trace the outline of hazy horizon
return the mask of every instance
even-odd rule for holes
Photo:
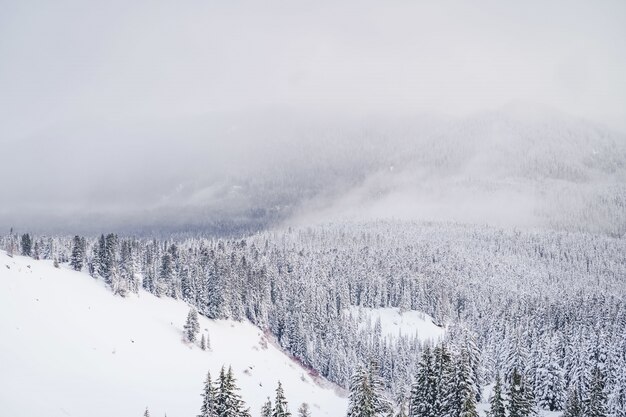
[[[185,3],[112,1],[102,5],[70,1],[0,2],[0,145],[4,157],[0,169],[3,180],[0,228],[98,232],[103,230],[213,228],[252,230],[270,225],[331,219],[385,217],[538,226],[554,223],[556,182],[563,181],[567,204],[589,217],[583,205],[624,190],[626,104],[626,4],[620,1],[505,4],[487,0],[479,4],[386,2],[320,2],[308,4],[194,1]],[[612,213],[595,213],[587,221],[599,229],[623,221]],[[559,161],[556,173],[547,168],[568,139],[574,149]],[[453,157],[456,171],[446,165]]]

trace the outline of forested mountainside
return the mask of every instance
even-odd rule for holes
[[[229,400],[256,417],[269,396],[276,403],[276,389],[279,382],[293,412],[305,402],[316,417],[335,417],[338,410],[346,410],[348,402],[340,389],[299,365],[276,345],[270,335],[246,321],[211,320],[201,316],[181,300],[156,297],[144,291],[124,297],[113,297],[103,281],[91,279],[86,272],[73,271],[68,265],[53,266],[53,261],[14,255],[10,257],[0,250],[0,305],[4,308],[0,318],[0,402],[2,416],[27,417],[42,415],[50,417],[85,416],[99,417],[118,416],[142,416],[147,407],[151,416],[188,417],[197,416],[204,402],[201,396],[209,372],[217,392],[228,391]]]
[[[2,238],[2,246],[10,253],[20,251],[37,259],[53,259],[105,281],[117,296],[137,291],[140,287],[159,296],[184,299],[207,318],[246,319],[271,332],[284,350],[323,376],[347,388],[353,375],[368,375],[358,364],[377,363],[381,384],[391,401],[399,405],[415,399],[410,390],[420,368],[418,361],[428,356],[425,346],[441,346],[435,341],[420,341],[415,333],[393,337],[382,332],[380,322],[365,322],[351,307],[394,307],[425,312],[439,325],[445,327],[445,348],[467,367],[471,395],[480,398],[482,387],[502,378],[504,386],[522,386],[535,407],[552,410],[563,410],[569,395],[575,395],[584,405],[601,398],[611,417],[623,416],[626,405],[626,242],[622,239],[583,233],[543,231],[521,231],[437,223],[375,222],[363,224],[341,224],[263,233],[236,240],[212,239],[151,240],[107,234],[96,238],[70,237],[46,237],[11,234]]]

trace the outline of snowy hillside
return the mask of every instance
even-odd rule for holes
[[[197,415],[201,404],[200,392],[208,369],[215,376],[223,364],[232,366],[243,397],[255,417],[267,396],[273,397],[278,380],[282,381],[292,413],[303,401],[310,404],[313,416],[331,416],[344,414],[348,401],[328,382],[318,380],[270,343],[259,329],[250,324],[224,320],[212,321],[200,316],[201,332],[209,334],[212,351],[205,351],[182,342],[182,328],[189,309],[186,304],[167,298],[160,299],[146,292],[125,299],[113,296],[101,281],[97,281],[85,274],[53,267],[51,261],[38,261],[24,257],[9,258],[5,252],[0,252],[0,371],[0,396],[1,414],[14,417],[39,415],[54,416],[140,416],[147,405],[153,416],[187,417]]]
[[[377,322],[380,321],[381,334],[394,338],[402,335],[411,337],[416,336],[419,340],[424,341],[428,340],[436,342],[442,339],[445,333],[445,328],[435,324],[432,318],[424,313],[416,311],[406,311],[402,312],[399,308],[375,308],[351,307],[350,310],[353,316],[358,318],[361,323],[375,327]]]

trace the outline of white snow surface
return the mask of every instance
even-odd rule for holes
[[[401,335],[413,337],[416,334],[419,340],[436,342],[444,337],[445,332],[445,328],[436,325],[431,317],[423,312],[411,310],[406,311],[402,311],[398,308],[376,308],[376,309],[352,306],[349,310],[353,316],[359,318],[362,324],[366,324],[371,321],[372,328],[380,318],[381,329],[382,334],[394,338]]]
[[[200,318],[201,330],[210,335],[211,352],[182,342],[182,330],[189,308],[185,303],[167,298],[160,299],[146,292],[125,298],[113,295],[103,284],[84,273],[54,268],[51,262],[16,256],[12,258],[0,250],[0,414],[14,417],[42,415],[49,417],[141,416],[147,405],[152,416],[187,417],[198,415],[201,403],[201,393],[207,370],[216,378],[222,365],[232,365],[242,397],[250,408],[253,416],[257,416],[266,397],[273,397],[278,380],[282,381],[292,413],[303,402],[309,402],[314,417],[344,415],[347,408],[346,394],[327,381],[313,376],[268,341],[263,332],[249,323]]]

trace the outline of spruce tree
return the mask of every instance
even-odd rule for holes
[[[302,403],[298,409],[298,417],[311,417],[310,407],[309,407],[308,403]]]
[[[198,313],[196,309],[192,307],[189,312],[184,327],[184,334],[185,340],[192,343],[196,341],[199,330],[200,325],[198,319]]]
[[[270,398],[268,397],[266,402],[262,405],[260,417],[272,417],[272,412],[273,412],[272,408],[272,404]]]
[[[490,399],[490,410],[488,416],[491,417],[506,417],[506,411],[504,403],[502,396],[502,391],[501,380],[499,374],[496,377],[496,379],[491,398]]]
[[[216,403],[217,417],[241,417],[247,414],[247,412],[244,408],[244,404],[237,392],[240,388],[237,388],[231,367],[229,367],[227,373],[222,366],[218,382],[218,391],[216,397]]]
[[[32,240],[31,235],[27,233],[22,235],[21,240],[21,254],[24,256],[31,256],[32,252]]]
[[[217,391],[212,382],[210,372],[208,372],[206,378],[202,395],[203,400],[200,413],[197,417],[216,417],[217,415],[216,399],[217,395]]]
[[[147,406],[144,412],[143,417],[150,417],[150,414]]]
[[[565,407],[563,417],[584,417],[583,412],[582,404],[581,403],[579,394],[576,388],[572,388],[569,392],[568,398]]]
[[[392,409],[390,404],[384,395],[383,390],[382,382],[377,374],[377,366],[372,362],[369,367],[359,366],[353,376],[351,382],[350,387],[348,417],[373,417],[386,416]]]
[[[376,417],[376,412],[374,406],[373,392],[369,382],[368,374],[366,370],[363,366],[359,366],[352,378],[350,387],[349,402],[347,417]]]
[[[520,374],[516,367],[514,368],[511,375],[511,381],[509,391],[509,401],[508,405],[509,417],[526,417],[535,415],[532,402],[531,402],[526,382],[524,376]]]
[[[452,365],[452,357],[445,344],[442,343],[434,348],[433,355],[433,368],[436,384],[436,390],[434,394],[433,405],[432,411],[434,416],[445,416],[451,414],[449,400],[451,388],[454,382],[454,369]]]
[[[276,390],[276,394],[272,416],[273,417],[288,417],[292,415],[288,410],[288,406],[280,380]]]
[[[422,353],[418,368],[416,377],[411,390],[409,405],[409,417],[432,417],[434,414],[434,408],[436,404],[436,397],[435,374],[432,362],[433,358],[429,347],[426,347]]]
[[[562,410],[564,406],[564,390],[563,371],[558,362],[558,358],[556,354],[556,346],[550,344],[549,351],[542,355],[544,363],[537,369],[536,376],[536,387],[535,391],[538,405],[542,408],[552,411]]]
[[[458,370],[458,382],[457,389],[459,390],[460,408],[460,412],[459,417],[479,417],[476,408],[476,400],[477,396],[475,392],[475,385],[473,375],[472,365],[469,352],[464,348],[461,352],[459,359]]]
[[[73,269],[77,271],[82,271],[85,255],[85,241],[77,235],[73,239],[72,251],[70,260],[70,264]]]
[[[607,396],[605,392],[605,386],[604,375],[597,365],[595,366],[592,372],[592,377],[588,394],[588,398],[585,409],[585,415],[588,417],[607,417],[608,413],[607,408]]]

